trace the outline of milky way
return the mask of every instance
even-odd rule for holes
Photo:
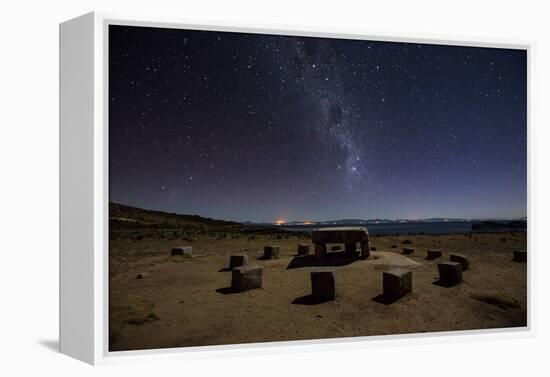
[[[109,71],[110,200],[141,207],[241,221],[314,220],[353,218],[499,217],[508,218],[525,216],[527,199],[526,122],[526,53],[521,50],[331,39],[116,26],[110,26]]]

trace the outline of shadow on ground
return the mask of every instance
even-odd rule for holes
[[[348,253],[344,251],[339,252],[328,252],[324,258],[320,260],[316,260],[314,255],[297,256],[292,259],[288,265],[287,269],[301,268],[306,267],[319,267],[338,266],[342,266],[350,264],[358,260],[363,260],[364,258],[360,257],[359,253]]]
[[[299,297],[292,301],[292,304],[299,305],[315,305],[327,302],[333,300],[329,300],[316,297],[312,295],[307,295],[305,296]]]
[[[396,299],[388,297],[383,294],[380,294],[372,299],[372,301],[382,304],[386,305],[390,305],[394,303],[400,299]]]
[[[234,294],[238,293],[231,287],[224,287],[226,288],[222,288],[216,289],[216,292],[225,295]]]

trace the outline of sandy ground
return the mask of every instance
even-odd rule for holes
[[[312,256],[295,257],[297,245],[305,240],[293,237],[278,240],[268,236],[257,236],[250,240],[246,236],[223,239],[206,238],[193,240],[194,257],[170,256],[170,247],[189,244],[180,240],[145,239],[138,241],[119,239],[111,241],[110,279],[110,351],[327,338],[527,326],[527,264],[512,261],[512,250],[526,247],[526,233],[504,234],[475,234],[470,237],[464,235],[371,237],[371,245],[378,249],[366,260],[349,259],[336,252],[321,264],[336,269],[336,301],[314,304],[307,298],[311,291],[310,274],[318,265]],[[264,266],[263,288],[240,293],[229,293],[231,272],[226,270],[230,254],[248,252],[249,263]],[[381,301],[383,271],[395,266],[412,269],[413,292],[396,302],[388,304]],[[447,289],[433,283],[438,280],[437,263],[448,259],[451,252],[463,253],[470,259],[470,269],[464,272],[464,283]],[[257,260],[266,244],[281,246],[281,258],[277,260]],[[427,248],[443,249],[443,257],[432,261],[425,260]],[[405,256],[400,254],[403,246],[416,248],[415,254]],[[412,245],[402,245],[404,239],[412,240]]]

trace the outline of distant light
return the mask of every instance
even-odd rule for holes
[[[275,224],[278,225],[282,225],[286,222],[285,221],[281,219],[277,219],[279,220],[276,220]]]

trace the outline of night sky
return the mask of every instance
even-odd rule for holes
[[[392,219],[442,217],[479,218],[509,218],[526,216],[527,190],[526,51],[519,50],[397,43],[118,26],[111,26],[109,56],[109,110],[110,200],[139,207],[238,221],[313,220],[388,218]]]

